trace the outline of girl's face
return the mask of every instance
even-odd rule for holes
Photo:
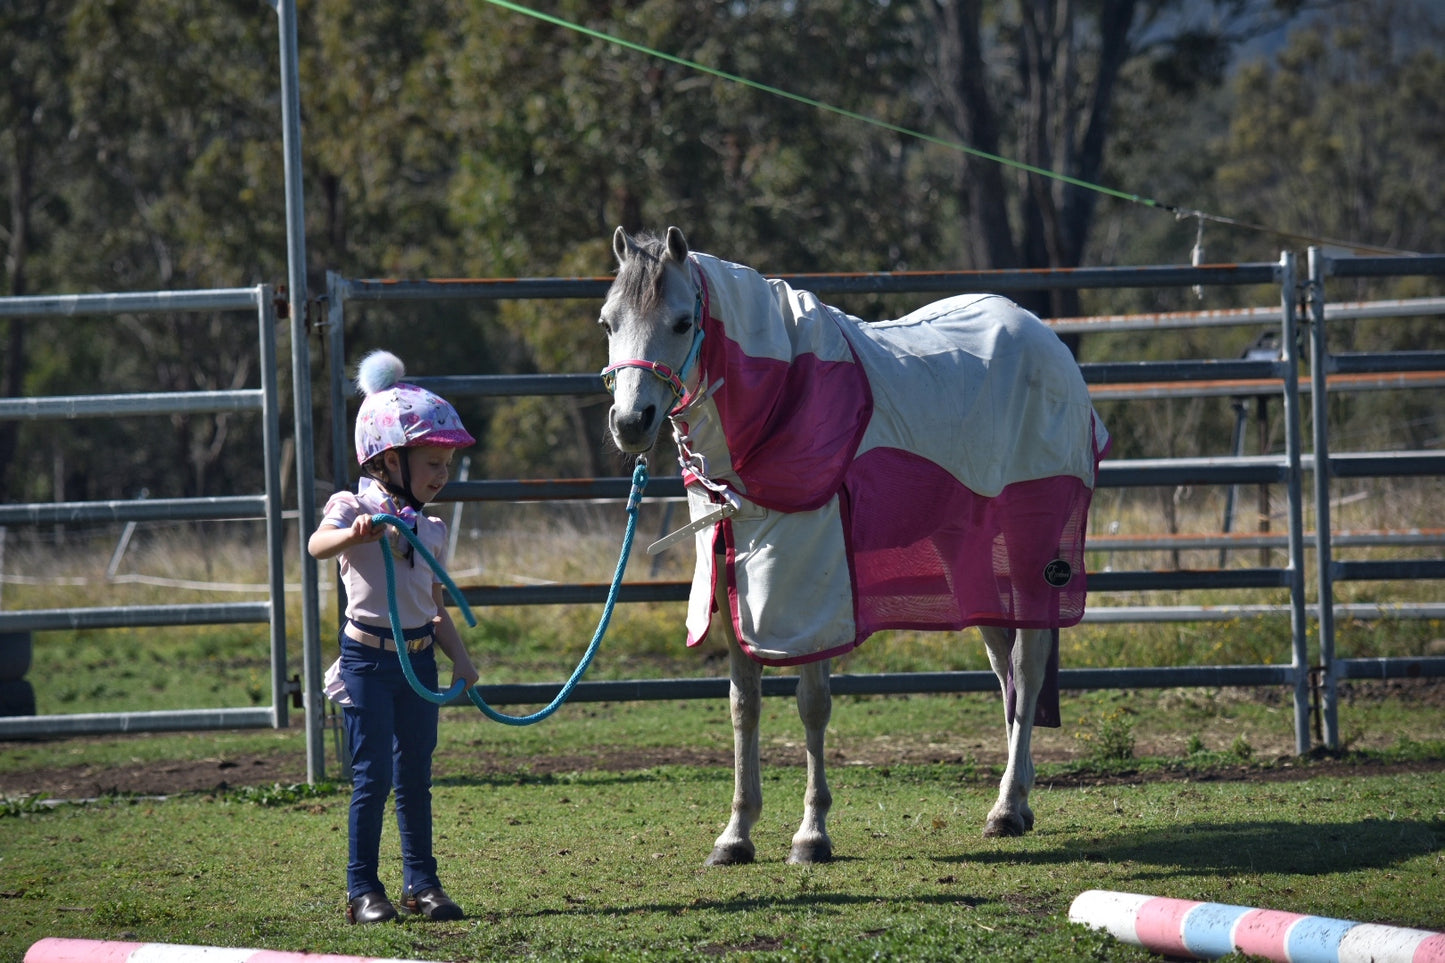
[[[448,481],[454,449],[434,446],[416,446],[387,452],[384,460],[390,481],[399,487],[402,482],[399,458],[406,457],[410,458],[411,492],[424,503],[431,503]]]

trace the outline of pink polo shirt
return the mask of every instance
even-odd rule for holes
[[[389,535],[382,541],[357,545],[342,551],[337,557],[347,597],[346,617],[374,627],[390,627],[387,584],[383,554],[393,542],[403,553],[409,542],[388,524]],[[403,629],[419,628],[430,622],[438,613],[433,591],[437,579],[424,559],[416,557],[410,562],[394,555],[395,591],[398,613]],[[359,514],[397,513],[381,486],[364,477],[357,493],[337,492],[325,504],[321,524],[347,529]],[[418,515],[417,533],[421,544],[444,566],[448,527],[439,517]]]

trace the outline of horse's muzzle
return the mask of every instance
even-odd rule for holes
[[[640,410],[619,412],[616,406],[611,407],[609,414],[609,425],[614,442],[621,451],[628,454],[639,454],[650,450],[655,443],[658,423],[658,414],[656,405],[648,405]]]

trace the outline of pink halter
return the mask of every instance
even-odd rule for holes
[[[686,389],[684,383],[699,355],[704,335],[702,322],[703,308],[703,290],[699,288],[696,295],[693,319],[694,335],[689,352],[680,369],[675,372],[667,365],[661,362],[642,359],[625,360],[605,367],[600,374],[609,393],[615,393],[616,371],[626,368],[642,368],[667,383],[674,395],[674,405],[669,412],[670,416],[679,413],[686,405]]]

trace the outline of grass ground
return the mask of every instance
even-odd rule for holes
[[[300,731],[132,736],[6,744],[0,762],[6,806],[0,819],[0,961],[16,961],[42,936],[256,947],[430,960],[678,960],[714,956],[736,961],[885,959],[1146,960],[1149,955],[1067,921],[1069,903],[1084,889],[1111,889],[1445,930],[1445,714],[1433,684],[1380,697],[1360,695],[1345,717],[1397,736],[1386,746],[1304,758],[1273,752],[1289,735],[1272,700],[1256,692],[1077,693],[1065,697],[1067,727],[1041,735],[1036,831],[1020,840],[981,839],[982,818],[997,790],[996,701],[979,695],[841,698],[829,734],[836,862],[810,868],[783,864],[803,792],[799,736],[789,699],[764,701],[765,811],[757,832],[758,862],[745,868],[705,869],[700,864],[726,817],[731,781],[725,706],[711,702],[572,705],[529,730],[498,726],[465,709],[447,710],[436,765],[437,844],[447,887],[470,911],[461,923],[350,927],[341,918],[348,792],[340,784],[298,785],[305,761]],[[40,805],[37,778],[75,779],[83,769],[97,789],[111,773],[149,776],[150,794],[111,792],[83,805]],[[386,879],[398,886],[394,828],[384,841]],[[173,780],[198,770],[210,774],[209,786],[184,788]]]
[[[1149,956],[1067,922],[1068,903],[1084,888],[1107,888],[1445,930],[1445,683],[1351,683],[1341,690],[1342,751],[1297,758],[1288,694],[1270,689],[1064,693],[1064,728],[1038,733],[1037,831],[1022,840],[983,841],[978,830],[995,793],[1002,755],[998,699],[982,695],[838,698],[829,735],[836,863],[807,869],[782,864],[801,803],[801,734],[787,700],[765,699],[763,730],[767,804],[756,865],[715,872],[699,865],[725,820],[731,789],[731,735],[722,701],[569,705],[546,723],[522,731],[494,725],[469,708],[447,709],[436,764],[438,835],[449,888],[471,912],[460,924],[351,928],[341,921],[347,799],[333,741],[326,743],[332,782],[308,787],[302,731],[152,734],[0,743],[0,963],[16,960],[43,935],[210,944],[436,960],[534,959],[927,960],[1144,960]],[[259,705],[269,693],[264,626],[38,633],[31,672],[42,714]],[[107,580],[102,552],[12,551],[6,571],[46,572],[45,578],[6,583],[5,608],[239,599],[260,578],[244,540],[157,541],[136,546],[123,569],[141,580]],[[1085,627],[1066,635],[1065,666],[1287,663],[1289,626],[1272,616],[1223,623]],[[555,680],[567,674],[590,634],[596,607],[492,610],[466,636],[488,682]],[[594,579],[611,568],[614,538],[516,520],[488,531],[486,557],[458,559],[479,583],[538,578]],[[726,672],[718,650],[682,651],[676,604],[623,610],[589,678],[716,676]],[[899,632],[872,640],[838,667],[858,673],[986,667],[979,644]],[[1444,633],[1438,620],[1342,624],[1342,656],[1425,655]],[[1429,599],[1430,584],[1351,586],[1349,600]],[[1282,601],[1264,595],[1150,598],[1155,604]],[[558,532],[571,540],[562,570],[536,567],[552,554]],[[198,577],[236,583],[223,591],[177,584]]]

